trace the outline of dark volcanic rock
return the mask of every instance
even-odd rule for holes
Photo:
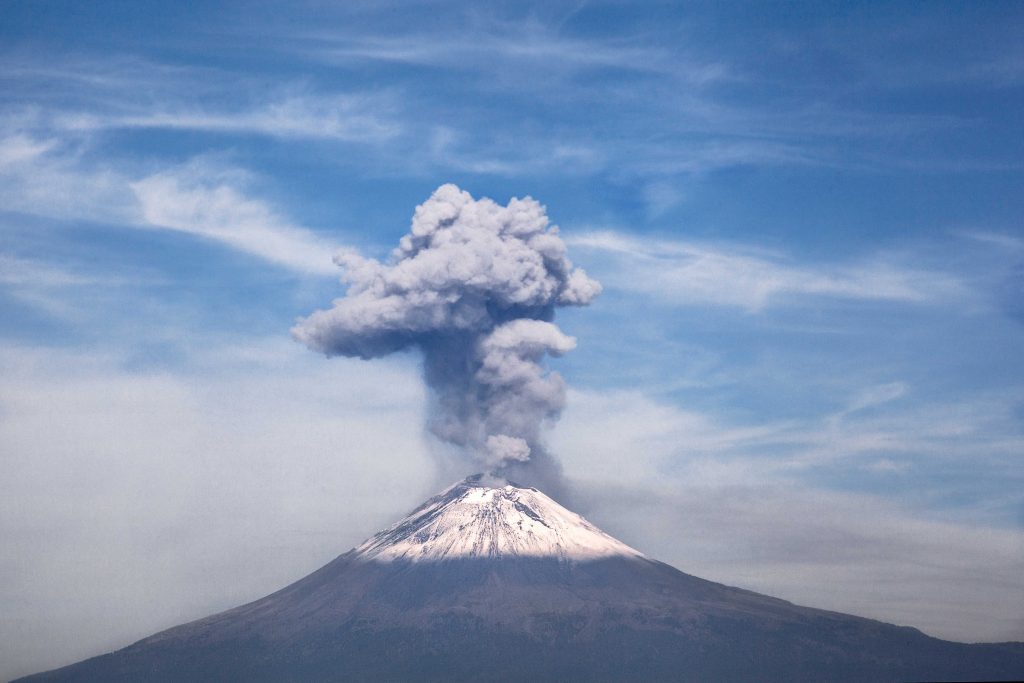
[[[1024,643],[963,645],[931,638],[914,629],[816,609],[699,579],[647,558],[607,536],[536,491],[511,487],[491,489],[470,480],[427,502],[406,519],[300,581],[256,602],[157,634],[118,651],[21,681],[797,681],[1011,680],[1024,678]]]

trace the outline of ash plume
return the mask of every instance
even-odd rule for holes
[[[600,284],[570,263],[556,226],[551,226],[543,206],[531,198],[515,199],[502,206],[487,198],[476,200],[453,184],[445,184],[416,209],[410,229],[386,262],[365,258],[350,249],[335,255],[348,291],[329,307],[300,320],[292,331],[294,338],[324,354],[373,359],[410,348],[422,351],[424,379],[431,390],[430,431],[442,440],[458,447],[478,470],[543,481],[557,479],[558,467],[542,446],[542,426],[557,419],[565,403],[565,384],[558,374],[544,370],[544,356],[559,356],[575,348],[575,339],[562,333],[552,321],[557,307],[586,305],[601,292]]]

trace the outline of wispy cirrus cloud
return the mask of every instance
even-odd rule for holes
[[[646,239],[612,231],[595,231],[571,236],[567,240],[573,247],[607,259],[599,274],[614,287],[655,296],[663,303],[694,306],[711,305],[737,307],[756,312],[775,305],[783,305],[805,297],[883,301],[926,304],[961,299],[968,293],[966,288],[954,275],[915,268],[881,257],[855,263],[821,264],[801,264],[785,256],[739,245],[720,245],[674,240]]]
[[[42,68],[15,64],[10,74],[17,93],[41,134],[56,130],[72,134],[140,130],[193,131],[216,136],[261,136],[289,140],[313,140],[360,146],[371,155],[383,173],[427,175],[440,171],[510,177],[544,174],[583,177],[612,173],[631,182],[686,185],[687,179],[727,168],[795,166],[859,167],[881,163],[868,152],[879,135],[887,140],[917,135],[925,129],[958,125],[949,117],[851,111],[819,101],[810,106],[785,100],[753,106],[723,95],[719,87],[758,88],[757,81],[721,62],[692,55],[676,46],[633,38],[613,39],[574,36],[540,20],[502,21],[481,15],[474,28],[455,37],[417,27],[379,34],[337,32],[279,36],[278,48],[320,65],[329,64],[348,70],[387,63],[431,72],[390,82],[387,90],[348,86],[341,93],[327,85],[284,79],[270,85],[219,69],[192,69],[126,59]],[[490,97],[458,102],[425,85],[439,76],[473,79]],[[77,95],[42,113],[36,106],[48,98],[37,82],[45,79]],[[848,140],[857,139],[864,154],[852,154]],[[834,146],[836,139],[846,140],[840,154]],[[666,205],[654,198],[652,212]],[[534,110],[544,114],[509,115]],[[579,134],[595,127],[604,132]],[[648,104],[639,112],[638,98]]]
[[[851,392],[841,409],[812,416],[761,423],[738,422],[712,410],[689,410],[654,398],[641,390],[573,391],[554,442],[589,518],[640,548],[700,576],[714,576],[742,586],[800,602],[917,626],[932,634],[955,639],[1012,639],[1024,635],[1015,601],[1007,604],[1006,595],[1023,596],[1024,531],[1013,527],[1013,511],[1021,505],[1020,474],[1014,463],[1024,441],[1012,413],[1021,396],[997,394],[957,400],[932,399],[923,405],[903,400],[916,392],[903,381],[864,386]],[[1006,481],[981,487],[987,494],[964,501],[965,480],[980,470]],[[842,470],[842,477],[821,475]]]
[[[543,66],[543,73],[536,74],[543,83],[587,70],[612,69],[659,75],[697,86],[732,78],[726,65],[716,60],[691,58],[683,60],[678,48],[672,50],[626,37],[609,38],[579,37],[560,31],[557,23],[531,18],[515,21],[480,14],[476,15],[473,27],[454,35],[413,27],[401,32],[390,31],[377,34],[334,32],[305,32],[286,42],[294,50],[311,58],[333,63],[386,62],[415,66],[442,67],[463,71],[494,72],[499,65],[508,77],[523,67]]]
[[[37,139],[21,133],[16,133],[0,140],[0,169],[37,159],[57,145],[57,141],[53,139]]]
[[[129,187],[137,200],[144,225],[186,233],[212,240],[271,262],[305,273],[331,276],[339,272],[330,257],[339,247],[309,230],[293,224],[264,202],[247,196],[231,185],[209,178],[202,168],[185,167],[152,175],[130,183]]]
[[[161,104],[148,110],[123,113],[119,112],[94,113],[86,112],[68,112],[53,118],[55,128],[76,131],[88,131],[108,129],[158,129],[199,131],[209,133],[248,135],[261,135],[278,138],[333,140],[352,143],[376,143],[398,136],[403,128],[392,112],[394,106],[392,98],[366,95],[342,95],[322,96],[298,95],[257,103],[245,108],[238,108],[181,106],[172,104]]]
[[[656,477],[718,486],[749,485],[770,481],[820,486],[822,474],[845,473],[828,480],[855,482],[866,472],[881,474],[909,471],[919,480],[906,483],[919,504],[933,513],[958,504],[945,498],[962,483],[961,478],[977,465],[991,478],[989,490],[1002,489],[1019,501],[1020,473],[1015,471],[1016,456],[1024,447],[1024,435],[1017,423],[1016,412],[1024,397],[1017,391],[995,391],[968,398],[903,400],[916,392],[904,381],[864,385],[850,394],[839,409],[793,418],[753,422],[728,415],[722,408],[688,409],[658,399],[640,389],[571,392],[566,416],[555,437],[557,450],[564,452],[568,473],[585,480],[638,484]],[[988,498],[973,501],[975,517],[990,521],[991,514],[1006,520],[1007,510],[990,511]],[[821,395],[821,403],[842,402],[842,396]],[[1012,508],[1012,500],[1000,503]]]
[[[998,232],[975,230],[956,231],[955,235],[981,243],[995,246],[1009,253],[1019,253],[1024,252],[1024,238],[1003,233]]]
[[[100,292],[127,286],[136,288],[154,280],[152,275],[133,272],[130,277],[98,272],[88,269],[10,253],[0,252],[0,294],[7,296],[35,311],[66,322],[82,322],[85,316],[79,306],[80,302],[67,295],[70,291],[88,292],[94,301]]]
[[[381,144],[404,133],[401,96],[392,89],[351,87],[318,89],[301,79],[255,80],[245,74],[197,66],[179,66],[132,58],[108,58],[69,63],[59,61],[48,66],[12,61],[6,65],[5,78],[10,89],[0,116],[37,133],[50,131],[53,135],[132,129],[193,131],[225,135],[253,135],[287,139],[330,140],[343,143]],[[52,103],[48,98],[54,89],[65,95],[60,102]]]
[[[13,130],[0,135],[0,210],[53,218],[131,224],[138,216],[132,207],[124,173],[107,164],[85,161],[79,146],[52,135],[44,136]]]
[[[151,174],[135,174],[104,164],[86,161],[73,150],[64,148],[52,140],[38,140],[20,133],[0,140],[0,179],[5,180],[0,191],[0,209],[69,221],[92,221],[133,228],[170,230],[197,236],[249,254],[295,271],[320,276],[333,276],[339,271],[330,258],[339,246],[292,222],[263,200],[249,196],[239,182],[246,174],[217,167],[200,159]]]
[[[573,31],[568,17],[543,19],[532,14],[515,19],[475,11],[456,36],[428,21],[388,26],[388,31],[359,30],[282,32],[279,48],[309,60],[348,69],[367,68],[415,72],[418,78],[407,84],[406,99],[414,102],[417,122],[426,115],[463,130],[483,158],[462,168],[479,173],[513,176],[537,171],[526,159],[516,160],[516,145],[543,137],[549,145],[591,146],[607,164],[583,169],[569,162],[559,167],[562,174],[612,170],[635,180],[707,173],[726,168],[800,165],[866,169],[908,164],[921,159],[912,142],[926,130],[947,134],[972,123],[957,115],[862,108],[834,101],[823,83],[807,83],[810,93],[783,88],[759,61],[747,63],[707,49],[700,35],[687,40],[665,35],[658,26],[636,25],[610,36],[590,31]],[[490,95],[469,106],[456,106],[442,93],[438,96],[422,84],[447,79],[472,80],[475,89]],[[935,157],[923,164],[960,163]],[[894,154],[894,140],[906,146],[905,153]],[[516,140],[502,151],[503,137]],[[538,113],[508,117],[507,111]]]
[[[26,258],[7,253],[0,252],[0,285],[56,287],[91,284],[116,281],[112,278],[103,277],[93,274],[86,274],[63,268],[32,258]]]

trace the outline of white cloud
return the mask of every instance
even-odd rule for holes
[[[156,109],[130,114],[93,114],[82,112],[62,114],[54,118],[56,128],[77,131],[124,128],[183,129],[218,133],[255,134],[281,138],[306,138],[368,143],[387,140],[399,134],[402,129],[391,114],[393,107],[390,98],[367,95],[338,95],[328,96],[294,95],[260,104],[247,109],[233,110],[189,109],[164,105]]]
[[[253,254],[265,260],[302,272],[326,275],[339,274],[330,256],[339,248],[306,229],[293,225],[262,201],[248,197],[230,185],[207,178],[204,172],[193,167],[184,167],[155,174],[128,184],[139,204],[144,223],[151,226],[184,232],[220,242],[238,250]]]
[[[680,305],[712,305],[738,307],[753,312],[792,301],[795,297],[821,297],[856,300],[871,300],[916,303],[942,303],[965,297],[966,289],[956,278],[950,275],[911,268],[880,258],[860,263],[825,266],[796,264],[783,256],[734,245],[700,244],[696,242],[642,239],[611,231],[595,231],[571,236],[565,240],[575,249],[606,257],[605,265],[588,260],[596,274],[611,287],[652,295],[666,303]]]
[[[868,387],[862,390],[856,398],[842,411],[841,415],[845,415],[862,410],[887,403],[898,399],[905,395],[909,389],[905,382],[890,382]]]
[[[304,139],[350,143],[384,143],[405,132],[400,117],[401,99],[388,88],[336,91],[312,91],[304,80],[270,80],[211,67],[173,65],[136,58],[98,58],[79,54],[73,61],[58,59],[50,61],[7,59],[4,73],[16,86],[15,91],[30,102],[43,93],[62,92],[66,105],[7,107],[0,111],[0,118],[55,135],[122,129],[173,129],[225,134],[256,135],[293,140]],[[50,103],[45,95],[38,100]]]
[[[296,51],[330,63],[351,63],[373,61],[435,66],[487,73],[492,79],[495,71],[505,77],[526,67],[541,81],[564,77],[580,71],[606,68],[658,74],[696,87],[732,78],[726,65],[717,61],[689,59],[656,46],[623,39],[607,40],[574,38],[538,21],[503,21],[489,17],[472,29],[460,31],[455,34],[417,31],[371,35],[352,35],[343,31],[307,32],[295,39]],[[543,70],[533,69],[532,65],[543,65]]]
[[[102,165],[87,165],[81,161],[80,152],[71,145],[64,145],[56,138],[37,138],[20,131],[2,131],[7,133],[0,140],[0,209],[54,218],[117,223],[130,223],[137,219],[137,215],[123,174]]]
[[[636,392],[572,392],[553,444],[589,518],[636,548],[696,575],[803,603],[918,627],[933,635],[962,640],[1024,639],[1024,624],[1018,606],[1024,602],[1024,530],[986,525],[984,511],[961,511],[957,517],[889,496],[821,489],[800,469],[846,456],[879,477],[903,475],[909,467],[900,457],[906,448],[920,448],[932,459],[959,459],[978,472],[990,467],[998,477],[998,461],[1012,463],[1024,446],[1024,437],[999,437],[1007,428],[994,403],[955,408],[938,405],[915,415],[910,411],[829,427],[831,417],[751,426],[733,425],[712,415],[683,410]],[[851,407],[895,399],[903,387],[895,383],[867,389],[849,402]],[[917,486],[918,499],[936,494],[923,479]],[[950,439],[951,431],[967,438]]]
[[[56,145],[56,141],[51,139],[45,140],[38,140],[26,135],[18,133],[0,140],[0,169],[36,159],[51,149]]]
[[[125,370],[120,355],[0,346],[0,528],[0,679],[48,668],[126,644],[148,633],[259,597],[311,571],[405,513],[439,486],[422,440],[423,391],[412,363],[325,361],[286,339],[230,345],[194,338],[187,369],[178,372]]]
[[[92,274],[86,274],[63,268],[36,259],[26,258],[0,252],[0,285],[19,286],[52,287],[57,288],[69,286],[122,282],[114,278]]]
[[[246,195],[236,181],[246,174],[230,169],[217,169],[200,159],[140,178],[125,171],[86,163],[74,151],[18,134],[0,140],[0,156],[12,159],[0,169],[0,209],[66,220],[92,221],[134,228],[166,229],[202,237],[293,270],[314,275],[335,276],[340,272],[330,259],[339,246],[288,220],[266,202]]]
[[[1016,393],[995,392],[969,398],[924,397],[871,412],[868,408],[894,402],[912,391],[904,382],[895,382],[858,389],[842,411],[805,413],[802,417],[754,424],[737,423],[715,413],[688,410],[657,400],[640,390],[570,391],[566,416],[554,436],[557,453],[565,452],[567,468],[585,478],[607,475],[609,481],[647,483],[652,472],[698,475],[705,481],[723,484],[749,483],[761,477],[794,479],[822,467],[859,466],[879,460],[926,457],[932,466],[970,461],[981,471],[1010,466],[1024,449],[1024,436],[1016,426],[1014,411],[1022,398]]]
[[[784,437],[796,425],[790,422],[749,426],[731,426],[704,414],[657,401],[638,390],[591,392],[569,390],[567,416],[553,435],[555,451],[564,459],[568,476],[584,480],[597,480],[637,485],[650,481],[652,476],[672,470],[680,457],[708,463],[704,476],[731,479],[736,473],[729,471],[730,464],[714,462],[719,455],[741,451],[751,443],[758,444]]]
[[[84,314],[77,302],[67,295],[73,288],[79,291],[88,290],[90,299],[95,301],[100,288],[106,288],[130,286],[136,288],[143,284],[154,282],[154,278],[147,274],[135,272],[129,277],[87,271],[32,258],[27,258],[8,253],[0,252],[0,290],[36,311],[67,321],[82,322]]]
[[[995,247],[995,248],[1004,250],[1010,253],[1024,251],[1024,239],[1003,233],[988,231],[969,230],[954,232],[958,236]]]
[[[774,481],[732,486],[675,481],[629,489],[607,482],[585,488],[592,521],[624,535],[627,542],[694,575],[788,599],[801,604],[851,613],[918,628],[934,636],[963,641],[999,641],[1024,639],[1024,620],[1019,609],[1024,600],[1024,532],[929,519],[883,497],[812,489]]]

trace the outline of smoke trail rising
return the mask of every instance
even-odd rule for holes
[[[575,341],[552,323],[556,307],[587,305],[600,291],[600,285],[566,259],[566,247],[541,204],[528,197],[500,205],[487,198],[476,200],[454,185],[445,184],[416,209],[410,229],[385,264],[347,249],[334,257],[349,288],[329,309],[316,311],[292,329],[294,338],[325,354],[373,359],[413,347],[424,353],[424,377],[431,391],[432,407],[429,428],[439,438],[459,447],[477,468],[496,473],[530,473],[544,479],[558,469],[540,442],[543,425],[557,419],[565,403],[565,386],[560,376],[543,368],[544,356],[559,356],[575,348]]]

